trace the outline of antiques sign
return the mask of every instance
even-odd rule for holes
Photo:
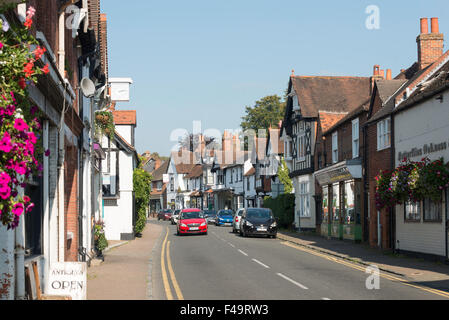
[[[398,161],[402,161],[404,158],[411,159],[409,158],[419,157],[423,157],[423,156],[431,153],[438,152],[444,150],[448,149],[447,148],[448,143],[446,142],[441,142],[443,143],[436,144],[432,143],[426,144],[421,148],[414,148],[408,151],[398,153]]]
[[[48,293],[52,295],[67,296],[71,296],[73,300],[87,300],[87,270],[86,263],[80,262],[64,262],[62,263],[53,263],[50,268],[48,283],[47,282]]]

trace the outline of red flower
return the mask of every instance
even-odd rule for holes
[[[21,88],[24,89],[26,88],[26,83],[24,78],[20,78],[19,82],[18,83]]]
[[[46,48],[41,48],[43,47],[38,46],[36,50],[32,53],[35,55],[35,59],[37,60],[41,59],[41,58],[46,51],[47,51]]]
[[[49,66],[47,63],[41,70],[44,74],[48,74],[49,72]]]
[[[28,62],[25,66],[24,71],[25,75],[27,78],[31,77],[31,76],[34,72],[33,68],[34,66],[34,61],[32,61]]]
[[[32,25],[33,21],[31,20],[33,19],[27,18],[24,24],[24,26],[28,29],[30,29]]]

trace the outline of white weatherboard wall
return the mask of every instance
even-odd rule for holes
[[[423,150],[422,155],[408,158],[413,161],[419,161],[424,157],[428,157],[432,160],[436,160],[443,157],[445,162],[449,162],[449,95],[446,90],[443,99],[443,103],[433,98],[395,115],[394,121],[395,131],[396,167],[400,165],[399,153],[409,152],[415,148]],[[423,222],[423,218],[421,213],[421,222],[405,222],[404,215],[404,205],[396,206],[396,249],[442,256],[446,256],[446,237],[445,222],[447,218],[446,203],[447,199],[443,199],[442,210],[442,222]],[[436,152],[428,153],[424,153],[424,145],[439,144],[446,142],[447,148]]]
[[[293,180],[295,191],[295,223],[298,227],[300,222],[301,228],[312,229],[316,228],[315,202],[313,196],[315,193],[315,181],[313,175],[302,175],[304,176],[295,177]],[[309,201],[310,217],[305,217],[299,216],[300,201],[300,184],[306,182],[309,184],[309,190],[308,197]]]

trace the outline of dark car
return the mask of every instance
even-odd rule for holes
[[[241,224],[240,233],[243,237],[250,235],[264,235],[269,237],[276,238],[277,234],[277,222],[270,209],[260,208],[248,208],[243,215]]]
[[[158,220],[162,220],[161,219],[164,221],[169,220],[171,220],[171,219],[173,212],[171,209],[164,209],[160,211],[158,215]]]
[[[231,210],[220,210],[217,215],[215,222],[215,225],[218,226],[232,226],[233,224],[234,216],[234,212]]]
[[[215,210],[204,210],[204,216],[209,224],[215,223],[217,214]]]

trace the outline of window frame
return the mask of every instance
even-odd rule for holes
[[[404,203],[404,222],[419,223],[422,221],[422,205],[421,201],[413,202],[409,201]],[[417,213],[414,214],[415,218],[409,218],[409,216],[407,212],[407,209],[410,204],[414,204],[418,205],[418,208]],[[416,218],[417,214],[419,215],[419,218]]]
[[[426,203],[429,203],[429,205],[435,204],[435,202],[429,198],[425,198],[422,202],[422,216],[423,222],[437,223],[441,223],[443,219],[443,201],[441,200],[438,202],[439,206],[439,215],[436,219],[434,218],[426,218]]]
[[[308,182],[301,182],[299,185],[299,203],[300,211],[299,209],[300,214],[299,214],[301,218],[311,218],[312,216],[311,209],[310,196],[309,198],[310,192],[310,183]],[[307,209],[308,214],[306,214],[306,207],[308,210]]]
[[[352,120],[352,153],[353,159],[358,158],[360,155],[360,125],[359,118],[355,118],[357,119]],[[356,129],[355,131],[355,127],[356,125]],[[355,139],[355,135],[356,133],[356,137]],[[357,144],[357,146],[354,145]]]
[[[382,120],[377,123],[377,150],[379,151],[390,148],[391,146],[391,120],[389,117]],[[388,144],[387,142],[388,139]]]
[[[332,162],[333,164],[338,163],[338,133],[337,131],[333,133],[332,134]]]

